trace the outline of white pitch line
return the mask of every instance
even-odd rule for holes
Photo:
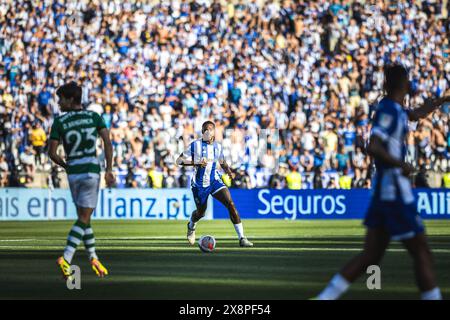
[[[140,237],[96,237],[97,240],[185,240],[185,237],[175,236],[144,236]],[[294,236],[248,236],[249,239],[270,240],[300,240],[313,238],[317,238],[319,236],[301,236],[301,237],[293,235]],[[223,236],[225,237],[219,236],[221,237],[214,237],[219,240],[236,240],[237,238],[233,236]],[[364,237],[362,235],[360,240],[355,237],[354,241],[355,240],[359,240],[363,241]],[[335,236],[338,237],[340,236]]]
[[[144,236],[140,237],[96,237],[96,240],[106,241],[115,240],[185,240],[185,237],[175,236]],[[276,236],[250,236],[249,239],[266,240],[304,240],[317,237],[311,236],[304,236],[300,237],[294,236],[284,236],[280,237]],[[56,238],[38,239],[0,239],[0,242],[14,242],[37,241],[45,241],[66,240],[65,238],[55,237]],[[236,237],[230,236],[225,236],[223,237],[216,237],[216,239],[221,240],[236,240]],[[355,241],[360,240],[356,238],[349,241]],[[347,239],[342,241],[347,242]],[[363,239],[361,237],[361,242]]]
[[[279,251],[342,251],[362,251],[358,248],[283,248],[279,247],[261,248],[257,248],[253,247],[249,252],[254,251],[272,251],[270,252]],[[155,248],[151,247],[121,246],[122,247],[105,248],[103,249],[120,250],[138,250],[153,251],[176,250],[191,250],[193,247],[163,247]],[[16,246],[0,246],[0,249],[44,249],[51,250],[61,248],[58,246],[51,246],[47,247],[27,245],[20,245]],[[222,247],[215,249],[222,251],[233,250],[238,250],[239,248]],[[388,251],[394,250],[403,251],[405,250],[391,249]]]
[[[20,242],[31,241],[35,241],[39,239],[0,239],[0,242]]]
[[[249,239],[268,240],[293,240],[298,241],[316,239],[318,239],[314,241],[322,242],[326,241],[326,237],[320,240],[320,236],[310,235],[303,235],[301,236],[294,235],[290,236],[248,236]],[[137,236],[135,237],[96,237],[96,240],[100,240],[104,241],[111,240],[185,240],[185,237],[181,236]],[[0,239],[0,242],[13,242],[36,241],[52,241],[59,240],[64,241],[67,239],[59,237],[40,239],[36,238],[12,239]],[[334,239],[333,241],[341,242],[358,241],[362,243],[364,239],[363,235],[337,235],[332,238],[345,237],[351,237],[350,239],[342,240]],[[220,236],[215,239],[222,240],[236,240],[236,237],[232,236]]]
[[[362,250],[359,248],[325,248],[321,247],[313,248],[309,247],[299,248],[271,247],[267,248],[263,247],[262,248],[254,247],[247,251],[249,254],[253,251],[262,251],[273,252],[277,251],[281,252],[286,251],[313,251],[336,252],[359,252]],[[192,250],[192,247],[161,247],[157,248],[149,247],[134,247],[120,246],[122,247],[105,248],[103,249],[112,250],[131,250],[154,251],[159,251],[172,250],[185,251]],[[60,248],[59,246],[52,246],[46,247],[26,245],[20,245],[16,246],[0,246],[0,249],[37,249],[56,250]],[[215,250],[220,251],[234,251],[240,248],[220,247]],[[435,249],[431,251],[434,253],[450,253],[450,249]],[[398,249],[394,248],[386,250],[389,252],[406,252],[406,249]]]

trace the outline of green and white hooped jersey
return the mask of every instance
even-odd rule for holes
[[[62,141],[66,155],[67,169],[67,174],[100,173],[100,163],[97,157],[96,150],[96,144],[99,130],[106,128],[103,118],[95,112],[83,110],[81,111],[71,111],[55,118],[51,129],[50,138],[55,140]]]

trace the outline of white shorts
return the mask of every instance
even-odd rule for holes
[[[100,175],[95,173],[84,173],[82,174],[74,174],[68,175],[69,186],[71,191],[72,197],[74,202],[77,207],[88,208],[95,208],[97,205],[99,192],[100,180]]]

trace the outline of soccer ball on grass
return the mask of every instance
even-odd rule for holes
[[[209,235],[204,235],[206,236],[201,236],[198,242],[198,245],[201,251],[205,253],[209,253],[213,251],[214,250],[216,245],[216,241],[214,237]]]

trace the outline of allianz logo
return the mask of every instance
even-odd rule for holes
[[[450,192],[418,192],[417,197],[417,211],[420,213],[424,213],[428,215],[450,215]]]

